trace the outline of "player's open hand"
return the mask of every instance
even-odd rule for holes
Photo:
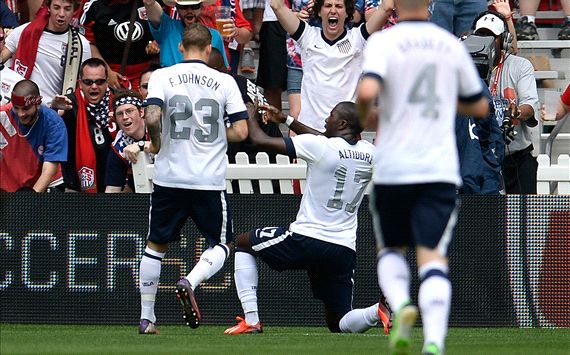
[[[271,121],[279,124],[280,123],[284,123],[286,119],[286,117],[275,107],[271,105],[267,104],[267,105],[262,104],[258,106],[258,110],[263,111],[262,115],[261,116],[264,123]]]

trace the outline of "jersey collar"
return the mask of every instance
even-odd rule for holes
[[[207,63],[201,60],[195,59],[190,59],[188,60],[183,60],[179,63],[200,63],[206,65],[207,65]]]
[[[344,30],[342,34],[339,37],[332,41],[326,38],[322,29],[321,32],[321,36],[324,41],[330,46],[331,46],[343,39],[343,38],[347,36],[347,31],[345,27]]]

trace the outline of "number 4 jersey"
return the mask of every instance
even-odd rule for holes
[[[439,182],[445,182],[458,185],[461,183],[455,133],[455,120],[458,99],[466,102],[479,99],[482,94],[482,85],[472,60],[463,45],[453,35],[433,24],[425,21],[403,21],[388,29],[374,34],[370,37],[364,51],[363,75],[379,78],[381,87],[379,98],[380,118],[376,142],[378,163],[374,175],[374,183],[379,184],[409,184]]]
[[[296,219],[290,226],[291,231],[317,239],[345,246],[355,250],[357,224],[357,213],[367,186],[372,177],[374,160],[374,146],[363,139],[352,145],[342,138],[338,137],[329,138],[307,134],[303,134],[289,138],[293,143],[295,154],[291,154],[306,161],[308,166],[307,177],[307,184]]]
[[[202,190],[225,190],[227,140],[224,119],[224,111],[231,122],[248,118],[246,108],[235,80],[229,75],[210,68],[202,61],[188,60],[175,65],[157,70],[151,74],[146,105],[159,105],[162,109],[162,145],[155,159],[154,174],[154,182],[160,186]]]

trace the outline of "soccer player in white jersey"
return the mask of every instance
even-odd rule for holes
[[[187,276],[177,282],[176,291],[182,307],[186,324],[194,329],[200,325],[201,317],[194,295],[196,287],[220,270],[228,256],[233,238],[233,228],[225,189],[227,141],[240,141],[245,139],[248,133],[246,120],[248,116],[237,85],[232,77],[208,67],[207,63],[211,50],[211,35],[209,30],[201,24],[191,24],[185,29],[180,46],[184,59],[181,63],[157,70],[152,74],[149,83],[145,116],[151,140],[148,152],[157,153],[154,168],[154,190],[151,197],[150,221],[147,245],[140,264],[141,320],[138,333],[145,334],[156,334],[154,306],[159,280],[161,265],[168,243],[179,240],[181,228],[190,216],[210,246],[203,253],[199,261]],[[227,129],[224,123],[224,111],[232,124]]]
[[[314,297],[323,301],[327,326],[331,332],[362,332],[382,321],[386,334],[389,329],[389,311],[381,302],[363,309],[352,310],[353,275],[356,263],[356,243],[357,213],[366,188],[372,177],[374,156],[372,144],[360,139],[361,128],[355,104],[351,102],[341,102],[335,106],[326,120],[324,135],[295,120],[290,116],[286,119],[274,106],[260,106],[273,121],[288,124],[297,135],[289,138],[268,137],[260,128],[255,120],[248,120],[250,139],[254,145],[266,150],[280,154],[287,154],[291,159],[301,158],[308,162],[307,188],[302,198],[296,220],[287,227],[270,227],[260,228],[241,234],[236,238],[235,275],[236,288],[245,314],[245,319],[238,317],[239,324],[226,330],[225,334],[261,333],[262,329],[258,314],[257,295],[258,275],[256,261],[257,256],[276,271],[303,269],[307,271]]]
[[[424,336],[423,354],[443,354],[451,296],[451,286],[448,276],[447,250],[456,220],[456,186],[461,183],[454,127],[456,111],[470,116],[485,117],[490,107],[483,95],[481,82],[470,57],[463,45],[448,32],[427,21],[429,0],[396,0],[395,4],[400,20],[394,27],[371,36],[364,51],[363,76],[358,88],[358,102],[362,121],[366,120],[368,109],[378,99],[379,113],[377,145],[375,152],[377,160],[373,180],[375,184],[370,206],[379,251],[377,269],[380,287],[395,312],[394,325],[389,342],[393,352],[399,354],[409,351],[411,329],[416,320],[418,309],[411,304],[409,285],[410,274],[403,253],[408,245],[416,247],[418,270],[421,283],[418,296],[422,317]]]
[[[284,4],[284,0],[272,0],[271,5],[281,25],[300,46],[303,65],[303,77],[301,87],[301,109],[298,119],[312,128],[323,132],[325,124],[323,119],[328,116],[335,104],[342,101],[355,101],[355,92],[362,68],[362,52],[367,38],[374,32],[380,29],[392,12],[393,0],[384,0],[380,10],[376,11],[368,21],[358,27],[350,29],[345,28],[346,23],[352,19],[354,11],[354,0],[315,0],[313,10],[313,16],[322,21],[322,28],[311,26],[301,20]]]

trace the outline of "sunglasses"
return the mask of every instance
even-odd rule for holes
[[[189,10],[187,9],[193,10],[197,10],[201,8],[201,3],[197,4],[191,5],[176,5],[176,8],[180,10]]]
[[[140,84],[140,87],[143,89],[148,90],[148,83],[143,83],[145,84]]]
[[[0,42],[4,42],[5,38],[5,35],[0,35]]]
[[[88,79],[82,79],[81,82],[86,85],[89,86],[95,84],[98,86],[100,86],[106,83],[107,81],[107,79],[98,79],[94,80]]]

